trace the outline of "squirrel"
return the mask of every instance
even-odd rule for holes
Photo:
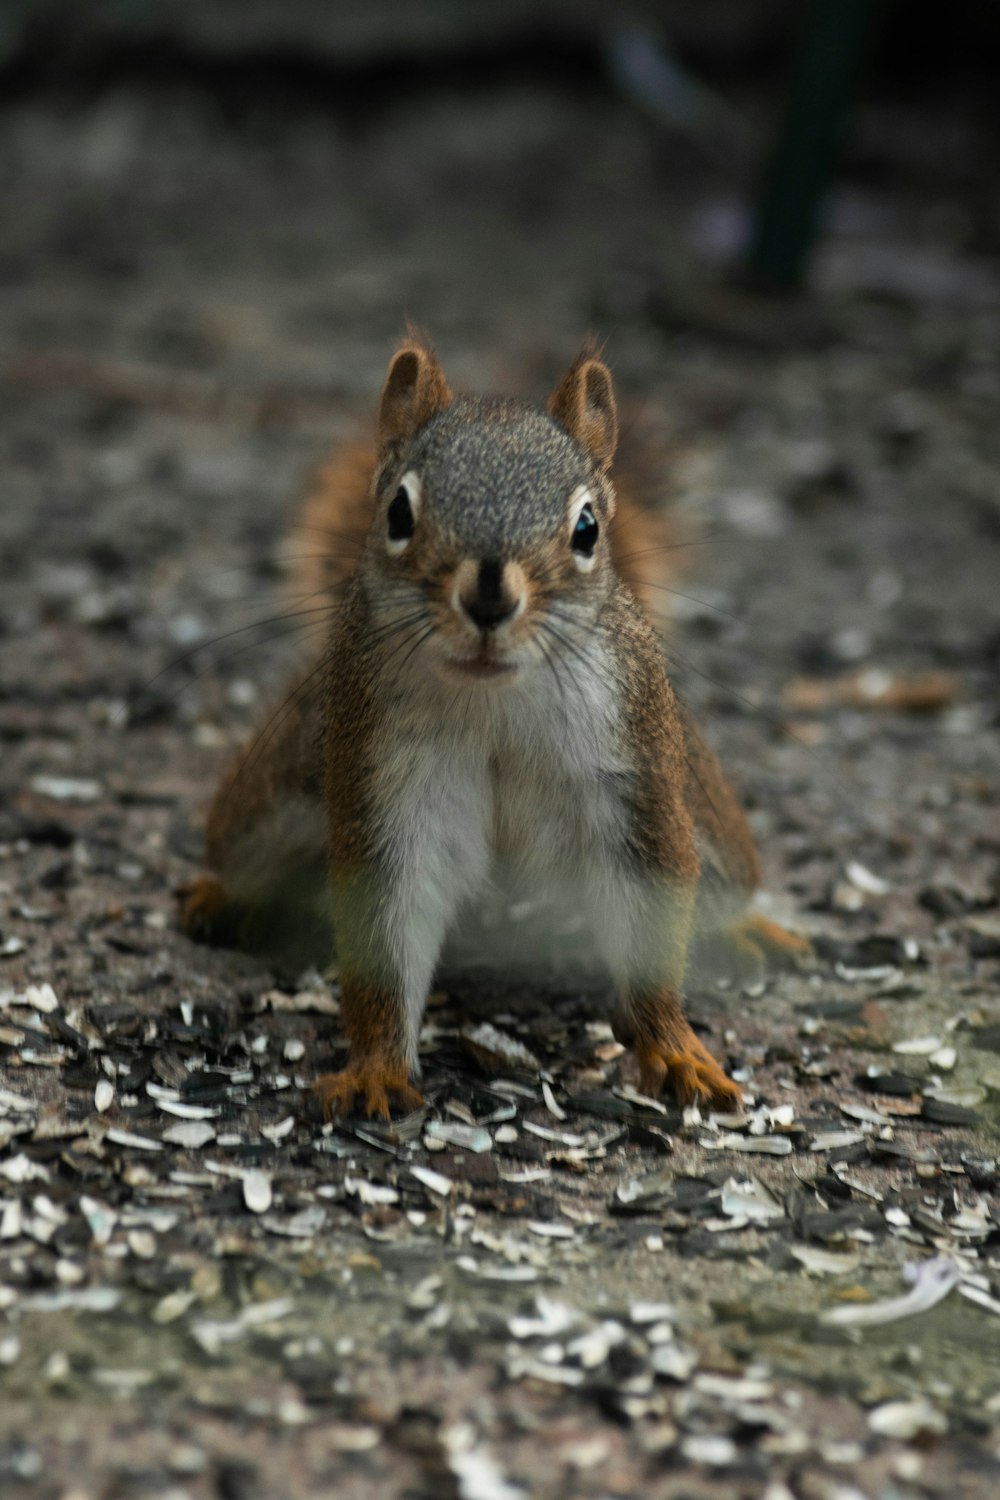
[[[307,580],[335,602],[326,643],[256,739],[225,773],[208,816],[205,874],[186,888],[182,922],[194,936],[243,941],[269,917],[279,927],[312,904],[318,930],[325,916],[309,893],[318,882],[332,920],[349,1056],[345,1067],[314,1082],[326,1116],[363,1105],[371,1117],[420,1106],[417,1047],[421,1020],[443,943],[464,905],[485,888],[498,855],[528,878],[558,880],[573,892],[618,990],[613,1034],[636,1053],[641,1091],[731,1113],[742,1093],[690,1027],[682,999],[688,950],[695,935],[722,925],[743,949],[797,951],[809,945],[746,909],[760,876],[752,835],[722,768],[672,689],[658,636],[629,561],[642,551],[643,512],[611,479],[619,425],[611,374],[588,342],[541,409],[521,400],[454,395],[430,345],[411,332],[391,359],[378,407],[376,449],[349,448],[334,459],[305,508],[299,536],[322,534],[319,570]],[[359,555],[344,560],[334,541],[355,537]]]

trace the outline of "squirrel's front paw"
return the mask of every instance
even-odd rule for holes
[[[340,1072],[324,1075],[313,1082],[312,1088],[321,1101],[324,1119],[329,1120],[333,1115],[351,1113],[356,1100],[362,1101],[369,1117],[377,1116],[385,1120],[390,1118],[390,1095],[405,1113],[423,1106],[424,1100],[419,1091],[410,1085],[405,1066],[401,1064],[393,1065],[380,1058],[373,1058],[347,1067]]]
[[[706,1105],[722,1113],[736,1112],[742,1107],[742,1095],[738,1086],[731,1080],[689,1027],[685,1025],[683,1030],[668,1040],[651,1040],[637,1039],[634,1044],[640,1067],[640,1089],[647,1095],[654,1097],[668,1084],[681,1106]]]

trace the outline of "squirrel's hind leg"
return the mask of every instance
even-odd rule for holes
[[[727,979],[745,982],[762,978],[769,970],[793,968],[812,954],[812,946],[807,938],[793,933],[757,912],[747,911],[745,907],[718,924],[700,922],[693,942],[689,968],[699,980],[706,980],[724,975]]]
[[[331,934],[327,900],[325,831],[317,754],[318,680],[314,671],[294,679],[284,697],[224,770],[209,807],[205,832],[205,861],[209,871],[181,888],[180,924],[196,940],[278,953],[301,964],[330,962]]]
[[[179,901],[179,923],[183,931],[196,942],[272,955],[298,967],[325,967],[334,956],[334,941],[326,897],[326,878],[321,860],[305,860],[279,868],[267,884],[242,880],[228,871],[203,873],[176,890]]]
[[[195,941],[224,943],[234,924],[234,914],[232,905],[219,878],[215,874],[207,873],[198,876],[177,888],[176,895],[180,903],[179,920],[181,928]]]
[[[742,921],[732,927],[731,934],[733,942],[771,965],[791,967],[800,959],[807,958],[813,953],[812,945],[807,938],[791,931],[758,913],[747,913]]]

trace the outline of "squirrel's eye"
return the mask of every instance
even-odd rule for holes
[[[414,516],[409,493],[405,485],[401,485],[389,505],[387,513],[388,531],[389,540],[395,542],[405,542],[413,536],[415,525]]]
[[[585,504],[581,510],[572,534],[571,545],[574,551],[588,558],[592,555],[596,546],[599,532],[599,526],[590,504]]]

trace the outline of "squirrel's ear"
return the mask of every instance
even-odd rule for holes
[[[442,370],[430,348],[410,338],[398,350],[390,363],[380,402],[378,422],[379,446],[384,449],[409,438],[435,415],[449,406],[454,398]]]
[[[550,414],[590,455],[601,470],[606,472],[612,461],[616,447],[618,430],[616,406],[610,372],[588,344],[579,356],[550,397],[547,408]]]

